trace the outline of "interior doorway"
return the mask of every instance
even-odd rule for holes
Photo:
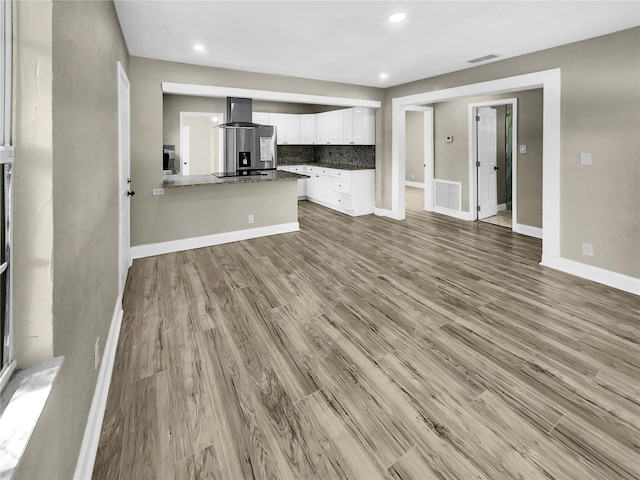
[[[475,127],[470,129],[471,143],[474,147],[470,158],[470,168],[474,173],[475,182],[470,185],[475,191],[475,219],[481,221],[505,227],[513,230],[517,222],[517,205],[516,201],[517,175],[517,98],[505,99],[469,104],[470,125]]]

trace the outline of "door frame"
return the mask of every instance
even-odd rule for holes
[[[424,209],[429,212],[433,211],[434,205],[434,191],[433,187],[434,181],[434,111],[433,107],[417,106],[408,106],[404,111],[406,120],[406,112],[410,111],[417,112],[423,112],[424,116],[424,158],[423,162],[424,174]],[[406,142],[406,133],[405,140]]]
[[[130,132],[131,132],[130,109],[130,82],[122,64],[118,60],[117,65],[118,105],[118,154],[119,176],[118,192],[119,200],[119,229],[118,280],[120,299],[124,292],[128,270],[132,263],[130,240],[131,229],[130,226],[130,205],[128,219],[122,215],[123,209],[123,202],[130,202],[130,196],[124,194],[123,187],[130,177],[130,148],[129,149],[129,155],[126,160],[122,154],[122,133],[123,124],[121,98],[121,89],[124,88],[129,92],[127,109],[129,118],[126,133],[129,139],[128,143],[130,147]],[[129,238],[126,242],[124,236],[127,229]],[[128,178],[124,173],[128,170]],[[125,163],[128,161],[128,169]]]
[[[506,105],[512,105],[513,111],[512,138],[512,213],[513,217],[512,222],[512,230],[518,233],[516,228],[517,220],[517,136],[518,129],[517,122],[517,111],[518,98],[511,98],[471,103],[468,105],[469,143],[469,175],[470,195],[469,199],[470,211],[473,215],[474,219],[478,220],[477,210],[478,180],[476,163],[478,156],[477,131],[475,118],[479,108],[486,107],[492,107]]]
[[[459,98],[482,95],[508,93],[543,88],[543,102],[543,228],[542,249],[543,265],[555,259],[560,257],[560,214],[561,202],[560,193],[561,69],[556,68],[547,70],[455,87],[392,98],[391,179],[391,210],[378,213],[399,220],[406,219],[404,188],[406,166],[405,149],[405,119],[404,111],[408,106],[431,104]]]

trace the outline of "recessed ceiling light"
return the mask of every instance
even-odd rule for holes
[[[402,13],[401,11],[390,16],[388,20],[393,23],[398,23],[404,21],[406,18],[406,14]]]
[[[389,78],[389,74],[387,73],[381,73],[379,77],[381,81],[382,80],[385,80]]]
[[[200,44],[194,44],[193,47],[194,50],[201,52],[205,50],[205,49],[204,45]]]
[[[214,122],[218,122],[219,120],[219,118],[215,116],[211,117],[211,120]]]

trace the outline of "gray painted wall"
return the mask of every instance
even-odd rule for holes
[[[391,102],[392,98],[475,83],[555,68],[561,68],[561,156],[560,175],[561,257],[635,277],[640,277],[640,200],[637,189],[640,182],[640,73],[640,27],[620,32],[419,81],[391,88],[385,92],[383,128],[385,141],[384,155],[377,172],[377,207],[387,208],[391,207]],[[579,152],[593,153],[593,167],[580,167]],[[586,257],[581,254],[581,242],[588,242],[594,245],[595,257]]]
[[[39,243],[48,245],[47,255],[29,251],[30,265],[49,264],[48,276],[52,281],[52,295],[41,309],[52,312],[53,356],[65,356],[65,362],[53,386],[51,394],[17,472],[17,479],[69,479],[73,476],[97,378],[94,368],[94,344],[98,336],[102,353],[118,297],[118,173],[117,88],[116,61],[121,60],[126,70],[128,57],[113,4],[109,2],[55,2],[13,2],[17,7],[18,49],[28,49],[38,37],[38,48],[52,51],[52,76],[47,72],[38,79],[43,90],[50,89],[53,94],[39,98],[43,108],[37,121],[38,129],[48,130],[53,147],[48,152],[48,170],[39,160],[44,152],[23,151],[17,162],[39,162],[29,165],[29,172],[52,180],[53,193],[43,206],[46,226],[52,209],[53,236],[48,232],[31,232],[16,227],[14,242],[19,251],[31,235],[37,234]],[[16,190],[20,190],[20,198],[40,196],[39,184],[29,182],[21,175],[16,178]],[[16,134],[25,135],[25,121],[33,113],[22,106],[16,112]],[[36,94],[30,87],[36,79],[27,73],[36,70],[24,70],[27,82],[17,82],[17,92]],[[35,18],[51,25],[33,37],[24,37],[34,25]],[[34,286],[16,281],[16,295],[35,294]],[[42,212],[23,212],[20,222],[41,221]]]
[[[230,193],[221,188],[167,190],[166,196],[152,196],[152,189],[162,185],[161,155],[163,140],[163,95],[161,89],[161,82],[192,83],[332,96],[363,99],[382,100],[382,91],[374,88],[270,75],[258,74],[131,57],[130,61],[132,144],[132,183],[137,195],[132,203],[131,222],[131,241],[133,246],[213,234],[248,228],[246,212],[236,204],[230,210],[227,197]],[[295,212],[281,209],[277,199],[261,197],[259,201],[248,199],[246,205],[252,204],[256,227],[296,221]],[[273,193],[285,194],[291,187],[288,182],[280,182],[271,186]],[[268,107],[256,102],[255,111]],[[242,194],[253,195],[248,189]],[[302,106],[301,114],[308,107]],[[244,202],[240,197],[235,202]],[[256,188],[255,195],[261,195]],[[253,184],[246,187],[257,187]]]
[[[424,112],[418,112],[408,111],[406,115],[406,181],[420,183],[424,183],[424,142],[425,138],[424,131],[425,126],[424,121]]]

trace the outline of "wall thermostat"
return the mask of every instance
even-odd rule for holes
[[[452,143],[453,141],[453,136],[446,136],[445,138],[445,142],[448,143]]]

